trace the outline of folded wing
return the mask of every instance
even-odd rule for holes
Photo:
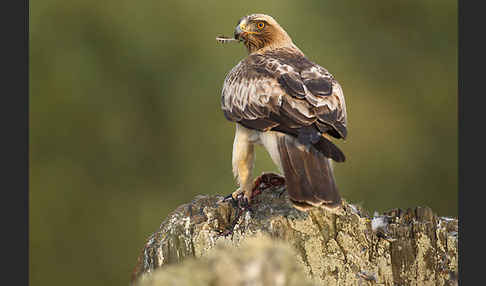
[[[347,134],[346,125],[346,109],[342,90],[339,84],[326,69],[310,61],[301,54],[286,50],[277,50],[270,53],[251,55],[244,59],[229,72],[225,79],[222,92],[222,108],[225,116],[228,120],[237,122],[248,128],[264,131],[274,130],[288,134],[298,138],[304,144],[311,144],[328,157],[340,162],[344,161],[344,154],[322,134],[327,134],[333,137],[345,139]]]

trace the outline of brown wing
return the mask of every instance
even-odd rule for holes
[[[345,138],[347,134],[346,125],[346,112],[345,103],[341,87],[325,69],[311,62],[301,55],[284,50],[258,55],[252,55],[243,60],[230,71],[225,79],[222,92],[222,108],[225,116],[228,120],[240,123],[248,128],[264,131],[274,130],[282,132],[298,137],[306,143],[320,144],[321,133],[326,133],[337,138]],[[338,157],[336,161],[341,161]]]

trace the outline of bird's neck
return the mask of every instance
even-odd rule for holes
[[[291,41],[277,42],[273,42],[264,46],[264,47],[257,49],[252,50],[248,46],[248,51],[249,55],[258,54],[262,54],[271,51],[279,49],[291,49],[296,51],[302,54],[303,56],[303,52],[290,40]]]

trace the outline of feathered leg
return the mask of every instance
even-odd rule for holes
[[[243,194],[245,200],[249,203],[251,199],[253,185],[251,179],[254,163],[255,156],[254,151],[254,143],[252,143],[252,131],[236,123],[236,129],[233,147],[232,162],[234,176],[237,178],[239,186],[238,190],[232,193],[232,198],[237,199],[238,195]]]

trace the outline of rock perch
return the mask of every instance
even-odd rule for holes
[[[298,285],[290,283],[300,272],[289,269],[301,269],[308,280],[299,279],[303,285],[457,285],[458,257],[458,220],[454,218],[438,217],[428,206],[405,210],[393,209],[380,215],[376,213],[372,216],[360,207],[343,201],[342,212],[333,213],[317,208],[308,212],[299,211],[291,206],[284,187],[268,187],[252,201],[252,212],[246,212],[239,216],[237,210],[228,202],[220,202],[223,196],[199,195],[192,201],[177,208],[163,221],[158,231],[151,235],[144,246],[132,276],[132,285]],[[251,255],[251,242],[255,236],[262,237],[262,246],[258,246],[259,254],[255,254],[255,261],[261,258],[261,253],[273,253],[270,248],[286,244],[293,252],[282,250],[287,255],[280,258],[281,263],[273,263],[275,258],[270,255],[266,263],[281,268],[272,283],[265,282],[224,284],[199,282],[192,284],[178,280],[190,275],[197,277],[198,269],[211,277],[204,281],[225,281],[221,276],[239,277],[236,273],[211,272],[209,266],[220,255],[228,261],[241,265],[235,271],[243,273],[250,263],[240,257]],[[175,267],[187,271],[187,275],[172,275],[175,280],[170,283],[166,278],[157,282],[155,277],[164,277],[164,272]],[[270,237],[276,244],[265,243],[265,237]],[[317,284],[305,284],[304,281],[312,281]],[[228,248],[217,248],[220,243]],[[196,267],[198,262],[207,266]]]

